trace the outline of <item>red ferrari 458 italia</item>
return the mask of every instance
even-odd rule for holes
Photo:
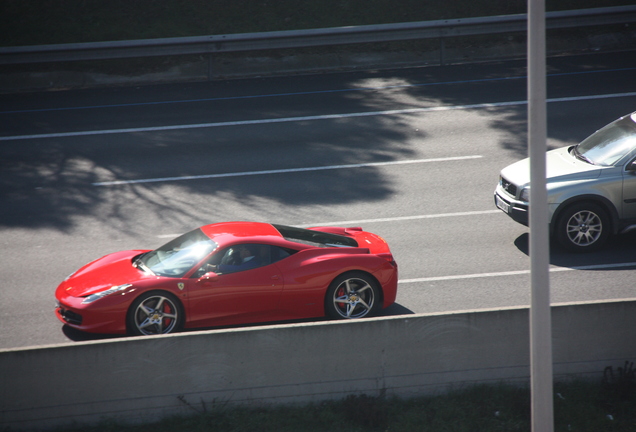
[[[60,284],[56,291],[57,302],[56,315],[66,325],[87,332],[115,334],[151,335],[172,333],[183,328],[196,328],[312,318],[326,316],[337,319],[351,319],[371,316],[395,302],[398,277],[397,265],[386,242],[379,236],[357,228],[317,227],[308,229],[254,222],[227,222],[207,225],[184,234],[155,250],[133,250],[109,254],[81,268]]]

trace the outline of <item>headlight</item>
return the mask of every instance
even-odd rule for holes
[[[121,291],[133,285],[131,284],[126,284],[118,286],[114,286],[104,291],[99,292],[94,294],[92,294],[85,298],[82,302],[82,304],[87,304],[119,291]]]
[[[530,191],[530,187],[527,187],[523,188],[520,194],[520,200],[525,202],[529,202]]]

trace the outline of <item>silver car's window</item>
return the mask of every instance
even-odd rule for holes
[[[636,127],[630,116],[628,116],[601,129],[587,138],[576,147],[576,151],[592,164],[603,166],[612,166],[629,154],[636,148]]]

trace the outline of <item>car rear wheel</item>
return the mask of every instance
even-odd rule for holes
[[[184,316],[183,310],[181,304],[173,295],[163,292],[149,292],[138,297],[133,303],[128,311],[127,320],[127,326],[129,333],[136,335],[152,335],[173,333],[180,330],[183,324]]]
[[[380,291],[377,281],[369,275],[362,272],[351,272],[338,276],[330,285],[325,300],[325,309],[327,316],[337,319],[352,319],[365,317],[374,315],[380,306]]]
[[[557,230],[557,239],[562,246],[569,250],[579,252],[596,250],[602,246],[608,238],[610,233],[610,226],[609,219],[605,210],[597,204],[591,203],[577,203],[566,209],[559,219]]]

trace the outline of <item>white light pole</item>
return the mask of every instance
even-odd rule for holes
[[[547,126],[546,103],[546,62],[545,39],[545,0],[528,0],[528,141],[530,164],[530,215],[531,304],[530,311],[530,354],[531,376],[531,416],[533,432],[550,432],[554,431],[553,410],[552,330],[551,325],[549,270],[549,240],[546,175]]]

